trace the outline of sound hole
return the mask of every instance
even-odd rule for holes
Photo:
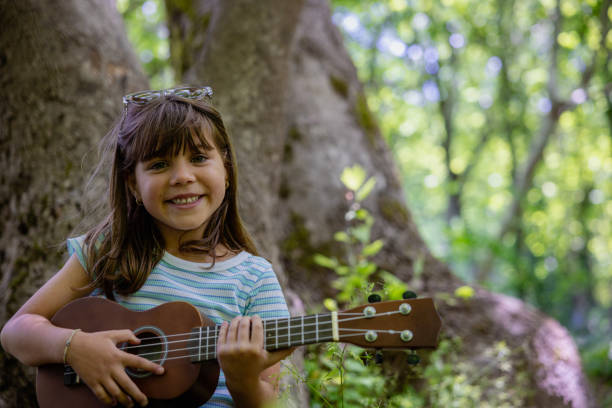
[[[160,329],[153,327],[142,327],[134,331],[136,335],[141,341],[139,345],[125,344],[122,347],[125,351],[155,362],[161,365],[165,362],[167,355],[167,345],[165,335]],[[153,374],[151,372],[134,368],[126,368],[126,372],[131,376],[139,378],[144,378]]]

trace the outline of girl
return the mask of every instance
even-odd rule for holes
[[[70,257],[62,269],[34,294],[4,326],[1,335],[3,348],[28,366],[64,362],[70,364],[97,397],[107,404],[146,405],[148,400],[125,372],[126,366],[163,375],[163,367],[146,359],[120,350],[116,345],[122,342],[139,343],[138,339],[129,329],[89,333],[54,326],[49,320],[62,306],[79,297],[91,295],[103,295],[133,310],[144,310],[171,300],[187,301],[220,326],[217,353],[222,372],[215,392],[205,407],[258,406],[275,398],[280,360],[290,354],[291,350],[269,353],[263,349],[262,318],[288,317],[287,307],[275,275],[269,263],[260,258],[238,214],[237,195],[237,174],[233,149],[219,113],[207,102],[213,90],[203,87],[141,92],[124,96],[124,116],[107,136],[107,143],[114,155],[110,179],[109,199],[110,211],[105,220],[82,237],[68,239]]]

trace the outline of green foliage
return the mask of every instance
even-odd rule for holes
[[[587,348],[585,350],[582,354],[582,356],[586,370],[593,376],[598,377],[608,382],[612,381],[612,342],[608,337],[595,342]]]
[[[465,359],[461,352],[463,346],[458,339],[441,341],[438,348],[431,356],[430,363],[425,369],[423,375],[428,385],[428,406],[437,407],[510,407],[523,406],[529,395],[529,380],[524,367],[517,367],[512,356],[518,351],[513,351],[503,342],[499,342],[485,349],[480,358],[481,364],[475,363],[470,359]]]
[[[476,272],[492,253],[491,272],[477,284],[524,299],[558,320],[574,333],[586,359],[600,351],[594,340],[612,332],[612,223],[612,106],[609,91],[612,75],[608,61],[612,42],[610,9],[603,0],[561,1],[388,0],[382,1],[333,0],[334,15],[366,91],[367,103],[397,160],[409,206],[419,229],[434,254],[449,263],[456,274],[468,283],[475,283]],[[517,189],[518,181],[533,154],[536,140],[552,120],[555,126],[524,192]],[[498,233],[514,201],[521,206],[507,233],[501,239]],[[450,196],[456,196],[461,208],[453,218],[447,217]],[[600,366],[584,362],[588,373],[606,377]],[[555,100],[566,102],[565,111],[556,119],[553,114]],[[559,21],[558,36],[554,36],[554,24]],[[554,17],[557,3],[561,16]]]
[[[149,78],[152,89],[161,89],[175,85],[174,73],[169,63],[170,54],[169,47],[169,33],[166,23],[165,6],[162,0],[117,0],[117,8],[123,17],[128,36],[134,47],[146,73]]]
[[[384,244],[382,239],[371,240],[371,231],[374,219],[367,209],[362,207],[362,203],[374,189],[376,182],[374,176],[368,179],[365,171],[360,165],[345,168],[339,178],[348,190],[346,196],[349,210],[345,213],[346,226],[345,230],[334,233],[334,239],[345,246],[346,259],[341,260],[336,257],[330,257],[320,254],[314,255],[313,260],[317,265],[336,271],[337,278],[332,282],[333,287],[339,290],[337,298],[340,303],[353,305],[364,303],[374,287],[373,276],[378,273],[384,283],[388,280],[393,283],[393,294],[401,293],[406,287],[390,274],[380,270],[372,260],[383,248]]]
[[[306,383],[311,391],[311,407],[405,407],[417,408],[432,407],[512,407],[527,399],[528,379],[524,367],[515,366],[513,355],[518,353],[509,349],[503,341],[484,350],[478,360],[482,365],[474,363],[463,354],[460,340],[456,338],[442,341],[438,349],[429,355],[427,361],[418,366],[404,366],[401,374],[394,377],[383,371],[382,367],[373,363],[372,353],[353,345],[333,343],[325,346],[317,345],[309,347],[305,360],[306,377],[300,379]],[[338,301],[344,304],[363,303],[374,286],[373,282],[374,276],[382,281],[383,297],[390,299],[399,299],[407,286],[389,272],[380,270],[371,259],[382,249],[384,244],[382,240],[372,240],[370,234],[374,221],[360,201],[366,198],[375,185],[375,178],[368,179],[365,170],[358,165],[344,170],[340,179],[348,190],[349,209],[345,216],[347,228],[335,234],[335,240],[346,245],[347,261],[318,254],[314,256],[315,264],[336,271],[337,278],[332,284],[339,290]],[[441,300],[450,303],[471,299],[475,290],[468,285],[457,288],[454,295],[441,296]],[[423,259],[415,261],[413,282],[418,282],[423,271]],[[338,302],[327,298],[323,304],[330,310],[338,310]],[[408,385],[404,385],[406,377],[412,380]]]
[[[410,408],[441,407],[468,408],[476,406],[487,408],[510,408],[523,405],[530,395],[528,377],[524,367],[517,367],[514,357],[518,350],[511,350],[503,341],[484,349],[478,365],[465,358],[465,351],[459,339],[448,339],[441,341],[437,349],[429,355],[426,362],[405,368],[401,374],[394,377],[384,373],[381,366],[374,364],[372,354],[357,346],[333,344],[326,346],[310,346],[305,359],[306,378],[301,379],[307,383],[311,392],[311,407],[367,407]],[[407,385],[400,385],[399,378],[413,380]]]

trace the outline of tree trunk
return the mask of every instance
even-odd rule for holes
[[[0,5],[0,85],[2,92],[0,107],[0,210],[0,325],[4,323],[32,293],[57,271],[65,259],[65,239],[84,216],[82,189],[91,163],[96,162],[95,146],[120,111],[122,94],[129,90],[145,87],[147,83],[125,35],[122,21],[115,8],[114,1],[77,0],[53,2],[1,0]],[[33,387],[34,369],[27,368],[5,354],[0,352],[0,407],[36,407]]]
[[[329,271],[315,266],[311,259],[315,253],[338,254],[332,235],[344,227],[343,215],[347,208],[339,175],[346,166],[359,164],[377,179],[376,188],[364,204],[376,218],[374,236],[384,238],[385,245],[377,260],[380,266],[412,285],[420,294],[437,296],[447,335],[460,336],[470,347],[465,358],[477,362],[480,353],[496,341],[505,340],[516,352],[517,364],[526,366],[535,394],[528,400],[516,401],[516,406],[588,406],[588,393],[577,350],[568,332],[556,322],[516,299],[479,290],[470,301],[445,302],[443,293],[452,293],[461,283],[446,266],[433,257],[422,240],[405,204],[404,196],[392,158],[381,136],[374,116],[367,107],[363,90],[339,33],[332,23],[328,3],[324,0],[306,0],[297,21],[300,3],[270,0],[254,4],[245,0],[195,2],[192,10],[181,10],[178,1],[167,0],[172,33],[187,33],[188,38],[198,38],[193,49],[188,42],[172,41],[176,55],[197,55],[190,66],[182,64],[182,75],[187,82],[210,84],[214,87],[216,104],[226,118],[238,151],[243,209],[263,253],[275,263],[285,287],[311,305],[334,293],[327,283],[333,279]],[[415,280],[415,273],[422,265],[423,274]],[[198,25],[197,21],[208,21],[207,25]]]

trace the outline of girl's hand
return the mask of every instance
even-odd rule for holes
[[[127,342],[131,344],[139,344],[140,340],[129,330],[113,330],[92,333],[78,332],[73,337],[67,357],[67,361],[96,396],[100,400],[105,403],[114,405],[118,402],[127,407],[133,407],[134,401],[143,406],[148,403],[146,395],[140,391],[125,371],[126,367],[148,371],[158,374],[163,374],[165,368],[144,358],[123,351],[116,347],[118,343]]]
[[[277,363],[293,352],[294,348],[270,352],[266,351],[264,347],[264,337],[262,319],[258,316],[238,316],[232,320],[229,325],[226,321],[222,324],[219,332],[217,348],[217,356],[221,367],[225,374],[227,385],[233,395],[237,393],[242,394],[251,394],[255,400],[259,393],[260,375],[263,370]]]

